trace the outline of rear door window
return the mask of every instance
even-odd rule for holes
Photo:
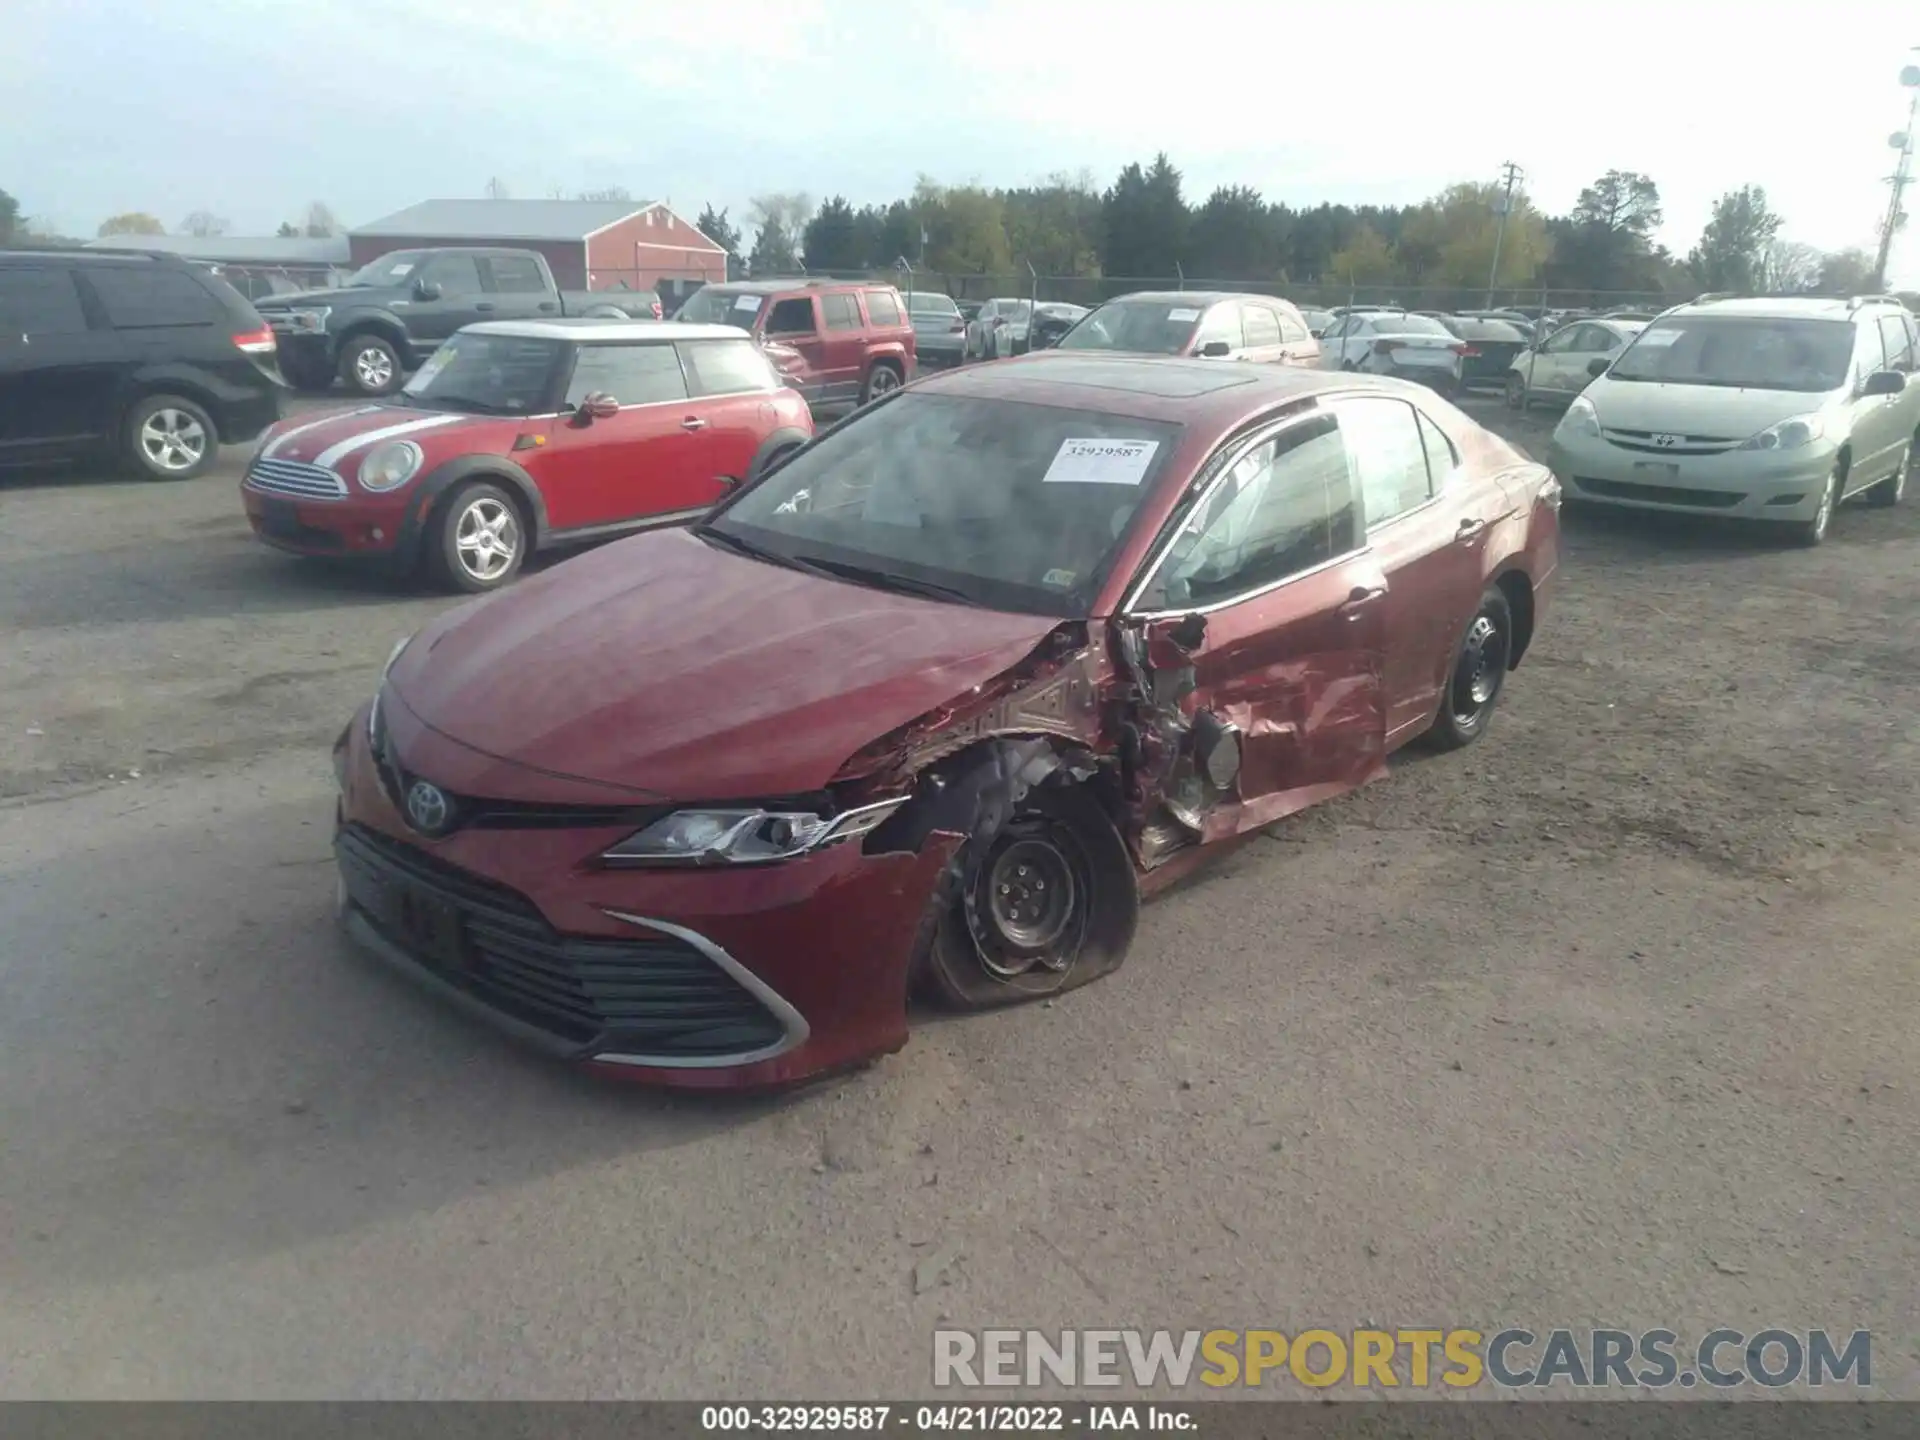
[[[858,310],[851,294],[829,294],[821,297],[821,311],[827,330],[857,330],[862,326]]]
[[[1247,348],[1272,347],[1281,344],[1280,326],[1275,312],[1264,306],[1249,304],[1241,307],[1245,341]]]
[[[0,266],[0,336],[8,333],[31,336],[81,333],[89,329],[70,268],[63,266]]]
[[[683,400],[688,396],[687,383],[674,345],[654,343],[584,345],[580,348],[566,395],[566,403],[577,408],[590,393],[608,394],[623,407]]]
[[[223,316],[213,297],[184,269],[127,265],[89,268],[84,277],[99,299],[109,323],[116,329],[129,330],[212,326]]]
[[[1882,340],[1886,352],[1888,368],[1904,373],[1913,373],[1915,362],[1914,345],[1907,321],[1901,316],[1883,315],[1879,322]]]
[[[1402,400],[1370,397],[1340,401],[1336,407],[1352,479],[1363,497],[1366,521],[1371,526],[1388,521],[1427,502],[1432,493],[1427,449],[1413,407]]]
[[[779,388],[779,382],[761,352],[748,340],[683,341],[678,347],[686,372],[690,392],[695,396],[711,396],[749,392],[762,392]]]
[[[501,293],[545,293],[547,286],[539,265],[532,257],[498,255],[489,257],[486,262],[491,275],[494,291]]]

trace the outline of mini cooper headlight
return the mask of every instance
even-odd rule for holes
[[[871,832],[905,803],[905,796],[827,816],[811,812],[752,807],[679,810],[660,819],[606,851],[601,858],[609,866],[718,865],[779,861]]]
[[[358,482],[364,490],[376,493],[390,491],[412,478],[423,462],[423,451],[411,441],[392,441],[374,448],[362,461],[358,471]]]

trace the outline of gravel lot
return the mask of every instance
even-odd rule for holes
[[[908,1048],[865,1074],[768,1102],[686,1101],[592,1083],[525,1056],[370,968],[330,928],[328,744],[396,639],[450,602],[269,553],[246,533],[233,454],[217,474],[171,489],[67,474],[0,478],[0,1348],[0,1396],[896,1396],[927,1391],[934,1324],[1081,1326],[1591,1325],[1873,1328],[1875,1390],[1920,1398],[1915,1094],[1920,1094],[1915,827],[1920,510],[1844,510],[1817,552],[1713,527],[1570,516],[1561,593],[1486,742],[1461,756],[1402,762],[1388,782],[1294,820],[1149,909],[1126,969],[1047,1008],[921,1024]],[[1546,427],[1485,408],[1489,421],[1534,444]]]

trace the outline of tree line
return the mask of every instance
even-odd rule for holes
[[[697,223],[748,274],[875,272],[900,264],[947,276],[1063,277],[1330,287],[1524,291],[1691,295],[1704,290],[1855,294],[1871,279],[1872,259],[1858,248],[1826,254],[1786,238],[1761,186],[1746,185],[1720,196],[1697,243],[1682,257],[1654,239],[1664,217],[1657,183],[1639,172],[1610,170],[1585,187],[1566,214],[1546,215],[1523,190],[1492,183],[1460,182],[1417,204],[1289,206],[1246,186],[1220,186],[1198,204],[1188,203],[1180,170],[1162,152],[1149,163],[1129,163],[1104,190],[1085,172],[1018,188],[943,185],[923,176],[908,197],[857,207],[838,194],[816,205],[804,192],[757,196],[740,227],[724,209],[705,206]]]

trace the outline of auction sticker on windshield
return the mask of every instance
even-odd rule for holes
[[[1669,346],[1673,344],[1679,339],[1682,332],[1676,329],[1648,330],[1641,333],[1638,343],[1642,346],[1653,348]]]
[[[757,309],[761,301],[761,297],[757,295],[745,294],[737,297],[734,302],[734,309],[749,310]]]
[[[1199,320],[1201,312],[1197,309],[1191,308],[1174,308],[1169,311],[1167,319],[1171,322],[1189,322]]]
[[[1159,446],[1159,441],[1112,440],[1095,438],[1071,438],[1064,440],[1042,483],[1079,483],[1139,485]]]

